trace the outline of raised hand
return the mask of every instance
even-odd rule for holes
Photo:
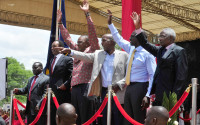
[[[71,49],[62,47],[55,47],[54,49],[58,50],[60,54],[61,53],[70,54],[71,53]]]
[[[112,24],[112,12],[108,9],[107,8],[108,14],[108,23],[109,25]]]
[[[80,5],[81,11],[82,9],[85,13],[89,12],[89,5],[88,0],[84,0],[83,2],[83,6]]]
[[[135,12],[131,12],[133,13],[129,16],[132,18],[135,28],[138,29],[140,28],[140,15],[139,15]]]
[[[57,19],[58,23],[61,23],[62,17],[62,12],[59,10],[57,10]]]

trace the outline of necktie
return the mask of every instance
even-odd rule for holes
[[[129,61],[127,70],[126,79],[126,84],[129,85],[130,83],[130,73],[132,65],[132,64],[136,50],[136,48],[132,53],[132,54]]]
[[[163,56],[167,50],[165,47],[162,51],[162,58]]]
[[[56,56],[55,56],[51,65],[51,74],[53,74],[53,68],[56,58]]]
[[[30,102],[31,93],[32,89],[36,82],[36,80],[38,76],[36,76],[35,75],[34,80],[31,86],[29,93],[29,100]]]

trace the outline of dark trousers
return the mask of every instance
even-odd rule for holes
[[[85,95],[87,95],[87,91],[88,83],[84,83],[82,84],[76,85],[72,87],[71,101],[73,106],[75,107],[76,111],[76,112],[78,116],[76,123],[78,125],[80,125],[84,123],[91,118],[94,113],[93,106],[95,106],[91,103],[93,103],[93,100],[89,100],[87,96]]]
[[[134,83],[130,83],[129,87],[128,85],[125,93],[124,108],[128,115],[134,119],[135,120],[143,124],[146,116],[146,110],[142,110],[141,103],[142,105],[142,101],[146,94],[148,86],[148,82],[132,82]],[[125,119],[124,121],[124,125],[130,125],[132,124]]]
[[[112,97],[111,108],[111,125],[122,125],[123,121],[123,117],[119,110],[118,109]],[[107,104],[102,112],[103,115],[102,120],[102,125],[107,125]],[[102,91],[101,95],[102,101],[103,101],[107,93],[107,88],[102,87]]]

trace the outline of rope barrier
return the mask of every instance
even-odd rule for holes
[[[100,116],[101,113],[105,107],[108,101],[108,97],[106,96],[104,99],[104,100],[101,105],[99,109],[88,121],[81,125],[90,125],[96,118]]]
[[[17,116],[21,125],[25,125],[21,117],[17,104],[17,100],[15,99],[13,99],[13,103],[17,114]]]
[[[144,125],[140,123],[131,118],[125,111],[122,107],[116,95],[113,93],[113,98],[115,102],[116,105],[123,116],[131,123],[135,125]]]
[[[59,104],[56,97],[54,93],[52,91],[52,98],[57,109],[58,109],[59,105]]]
[[[188,118],[186,119],[179,116],[179,118],[183,120],[184,121],[189,121],[193,118]],[[197,115],[200,111],[200,108],[196,113]]]
[[[39,111],[36,117],[32,123],[28,125],[35,125],[38,121],[43,111],[46,104],[47,99],[45,95],[45,97],[43,99],[40,110]]]
[[[169,112],[169,117],[171,117],[178,109],[185,100],[189,94],[191,87],[191,85],[189,85],[189,87],[185,90],[183,94],[179,100],[175,105]]]
[[[16,99],[17,103],[23,107],[24,108],[26,108],[26,106],[22,104],[19,100]]]

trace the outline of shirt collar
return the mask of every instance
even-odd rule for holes
[[[105,55],[109,55],[105,50],[104,53]],[[114,52],[109,56],[114,55],[115,55],[115,50]]]
[[[61,55],[60,53],[56,55],[56,58],[60,58],[62,54]]]
[[[136,49],[135,47],[136,51],[142,51],[143,48],[140,46],[139,45]]]
[[[171,48],[172,45],[174,45],[174,43],[171,44],[166,47],[167,50]]]
[[[37,76],[39,77],[44,73],[42,72],[38,75]],[[36,76],[36,75],[35,74],[35,76]]]

